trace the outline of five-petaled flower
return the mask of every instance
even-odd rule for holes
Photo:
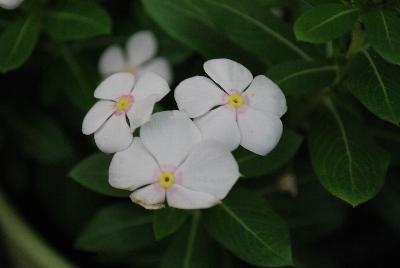
[[[154,114],[151,120],[141,127],[140,138],[135,137],[130,147],[126,150],[115,154],[109,167],[109,182],[113,187],[121,189],[128,189],[132,191],[131,200],[149,209],[157,209],[163,207],[166,198],[168,206],[183,209],[194,209],[207,208],[219,203],[227,194],[239,177],[238,165],[227,147],[215,140],[201,140],[201,133],[187,115],[179,111],[167,111]]]
[[[204,69],[211,79],[201,76],[196,76],[182,81],[175,90],[175,98],[179,108],[193,118],[204,138],[212,138],[224,143],[233,151],[239,145],[259,155],[265,155],[277,145],[282,133],[282,123],[280,119],[287,109],[285,96],[276,84],[263,75],[259,75],[254,78],[248,69],[238,63],[228,59],[214,59],[204,63]],[[223,90],[216,85],[217,83]]]
[[[155,37],[150,31],[141,31],[132,35],[128,40],[126,44],[126,56],[120,46],[116,45],[112,45],[105,50],[101,56],[99,62],[99,71],[104,78],[114,73],[121,72],[129,72],[138,77],[147,72],[152,72],[158,74],[170,83],[172,74],[170,64],[164,57],[155,57],[157,50],[157,42]]]
[[[11,9],[9,10],[17,8],[18,6],[22,4],[23,0],[0,0],[0,7],[1,7],[5,9]]]
[[[82,127],[82,132],[87,135],[94,133],[95,141],[100,150],[107,153],[114,153],[128,148],[132,141],[133,137],[132,132],[138,127],[144,124],[150,119],[155,103],[161,100],[170,90],[166,81],[158,75],[149,72],[144,74],[136,81],[135,77],[129,73],[117,73],[110,76],[100,84],[94,92],[94,96],[100,100],[90,109],[84,119]]]

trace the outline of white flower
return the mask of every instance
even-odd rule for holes
[[[140,138],[135,138],[127,150],[115,154],[109,167],[109,183],[116,188],[134,191],[131,195],[131,200],[148,209],[157,209],[163,207],[166,198],[168,206],[183,209],[192,209],[207,208],[219,203],[225,197],[239,177],[238,165],[229,150],[219,142],[211,140],[201,140],[200,132],[186,114],[178,111],[167,111],[154,114],[151,120],[141,127]]]
[[[0,7],[4,8],[5,9],[10,9],[8,10],[14,9],[21,5],[23,1],[24,0],[0,0]]]
[[[156,39],[152,33],[148,31],[139,31],[131,36],[128,40],[126,46],[126,55],[119,45],[112,45],[105,50],[101,56],[99,62],[99,72],[105,77],[117,72],[129,72],[138,77],[146,72],[152,72],[157,74],[164,78],[169,83],[171,80],[171,68],[169,63],[165,58],[161,57],[154,58],[157,51],[157,43]]]
[[[145,123],[150,119],[155,103],[162,99],[170,90],[166,81],[158,75],[149,72],[141,76],[136,83],[133,75],[129,73],[117,73],[110,76],[99,85],[94,92],[94,96],[100,100],[89,110],[83,121],[82,132],[87,135],[94,133],[95,141],[100,150],[107,153],[111,153],[124,150],[131,144],[133,138],[132,133],[135,129]],[[127,120],[129,121],[129,126]]]
[[[233,151],[239,145],[259,155],[265,155],[275,147],[282,135],[282,123],[280,118],[287,110],[285,97],[277,85],[263,75],[259,75],[254,78],[248,69],[238,63],[228,59],[214,59],[204,63],[204,71],[224,90],[222,90],[209,78],[197,76],[182,81],[175,90],[175,99],[180,110],[188,114],[191,118],[195,118],[195,123],[200,130],[204,138],[212,138],[224,143]]]

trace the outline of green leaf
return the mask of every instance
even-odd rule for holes
[[[367,37],[368,40],[376,51],[386,60],[392,63],[400,64],[400,17],[394,11],[384,10],[379,9],[366,13],[363,17],[364,22],[366,27]]]
[[[330,193],[354,206],[358,205],[370,199],[376,195],[383,185],[389,162],[389,155],[374,144],[368,134],[368,130],[364,127],[360,121],[350,113],[343,110],[335,106],[330,99],[325,99],[326,107],[317,113],[312,123],[309,136],[309,149],[314,169],[322,184]]]
[[[153,227],[154,233],[156,240],[160,240],[174,233],[180,229],[185,222],[189,215],[186,211],[169,207],[165,207],[165,208],[157,210],[154,213]]]
[[[199,223],[200,219],[200,214],[196,211],[190,225],[188,225],[178,233],[174,240],[168,248],[162,259],[160,268],[197,268],[216,267],[220,267],[218,252],[215,242],[212,241]]]
[[[363,50],[355,56],[352,61],[349,69],[348,78],[344,83],[353,94],[357,98],[373,113],[382,119],[397,125],[400,123],[400,68],[397,66],[389,64],[384,61],[377,56],[366,51]]]
[[[280,141],[276,147],[271,153],[266,156],[260,156],[250,152],[242,148],[240,148],[233,153],[239,165],[241,174],[242,174],[246,177],[255,177],[263,175],[268,174],[280,168],[286,164],[292,158],[299,148],[302,142],[303,137],[296,133],[290,130],[285,128]]]
[[[308,94],[321,90],[330,85],[331,85],[336,75],[336,66],[327,64],[312,63],[303,61],[291,61],[280,64],[274,66],[268,70],[268,77],[272,79],[282,90],[287,96],[296,96]]]
[[[39,24],[37,19],[33,14],[31,16],[25,19],[18,20],[14,22],[5,29],[0,36],[0,72],[6,72],[10,70],[16,69],[26,62],[30,56],[37,42],[38,37],[39,33]]]
[[[350,30],[357,19],[359,9],[346,7],[340,4],[326,4],[315,7],[303,14],[296,22],[294,27],[294,31],[297,38],[299,40],[315,43],[323,43],[337,38]]]
[[[189,0],[193,5],[197,7],[203,12],[203,16],[209,19],[217,28],[238,45],[244,49],[252,53],[267,64],[280,62],[288,59],[299,58],[310,61],[312,58],[294,39],[291,32],[287,26],[278,19],[273,17],[270,13],[266,12],[260,3],[253,1],[231,0]]]
[[[146,247],[154,243],[151,224],[152,216],[149,212],[130,203],[126,202],[105,207],[96,214],[83,230],[76,240],[75,246],[79,249],[92,252],[111,253],[119,253],[119,254],[131,252],[138,249]]]
[[[94,2],[86,1],[69,0],[59,7],[58,8],[47,13],[45,28],[46,32],[53,38],[59,40],[76,40],[90,38],[99,35],[111,33],[111,19],[106,10]]]
[[[128,197],[130,193],[129,191],[115,189],[109,185],[108,180],[108,171],[109,165],[111,161],[112,156],[102,153],[97,153],[90,156],[83,160],[79,163],[70,171],[69,176],[77,182],[83,186],[93,191],[101,194],[110,196],[115,197]]]
[[[231,251],[238,257],[251,264],[264,267],[273,266],[283,266],[292,264],[292,259],[290,245],[288,228],[285,222],[276,214],[271,209],[265,200],[258,196],[253,192],[239,188],[238,187],[236,190],[232,191],[226,199],[218,206],[206,211],[205,225],[211,236],[226,248]]]
[[[315,6],[324,4],[333,3],[342,3],[342,1],[340,0],[303,0],[306,2],[310,4],[311,5]]]
[[[177,40],[191,48],[207,58],[226,57],[234,59],[239,57],[239,54],[243,54],[243,52],[239,50],[232,44],[230,40],[226,38],[222,35],[215,31],[214,27],[204,19],[204,17],[197,13],[192,6],[188,5],[185,0],[171,0],[167,1],[151,0],[141,0],[148,14],[170,35]]]

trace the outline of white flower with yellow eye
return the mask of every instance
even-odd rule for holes
[[[259,75],[254,78],[248,69],[238,63],[228,59],[214,59],[204,63],[204,69],[211,79],[201,76],[192,77],[181,82],[175,90],[175,99],[180,109],[193,118],[204,138],[212,138],[224,143],[232,150],[241,145],[245,148],[259,155],[266,155],[277,145],[282,133],[282,124],[280,117],[287,111],[285,96],[276,84],[263,75]]]
[[[166,199],[168,206],[183,209],[193,209],[208,208],[217,204],[226,196],[239,177],[238,165],[229,150],[222,144],[213,140],[201,140],[200,132],[187,115],[179,111],[167,111],[154,114],[149,122],[142,126],[140,132],[140,138],[135,137],[130,147],[126,150],[115,154],[109,167],[109,184],[118,189],[127,189],[133,191],[130,200],[148,209],[157,209],[163,207]]]
[[[166,81],[158,75],[149,72],[142,75],[136,82],[134,76],[129,73],[117,73],[110,76],[101,83],[94,92],[94,96],[100,100],[89,110],[83,121],[82,132],[87,135],[94,133],[95,142],[101,151],[108,153],[118,152],[128,148],[132,141],[132,132],[138,127],[145,123],[150,119],[155,103],[161,100],[170,90]]]
[[[155,57],[157,50],[157,42],[155,36],[149,31],[139,31],[131,36],[126,43],[126,55],[119,45],[113,45],[107,48],[102,54],[99,61],[99,71],[102,76],[106,77],[114,73],[121,72],[129,72],[138,77],[147,72],[152,72],[158,74],[170,83],[172,75],[170,64],[164,57]]]
[[[14,9],[21,5],[23,1],[24,0],[0,0],[0,7],[4,8],[5,9],[10,9],[8,10]]]

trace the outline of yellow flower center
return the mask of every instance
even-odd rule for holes
[[[116,111],[120,113],[127,112],[132,104],[133,100],[132,96],[124,96],[120,98],[119,98],[117,102],[115,103],[115,107]]]
[[[138,69],[132,66],[127,66],[123,68],[122,71],[124,72],[128,72],[132,74],[136,74],[138,70]]]
[[[239,94],[238,93],[234,93],[230,95],[229,94],[228,100],[228,104],[237,109],[242,107],[245,103],[245,98]]]
[[[169,171],[165,171],[161,173],[159,177],[159,182],[160,186],[166,189],[167,189],[172,186],[175,182],[175,177],[173,173]]]

